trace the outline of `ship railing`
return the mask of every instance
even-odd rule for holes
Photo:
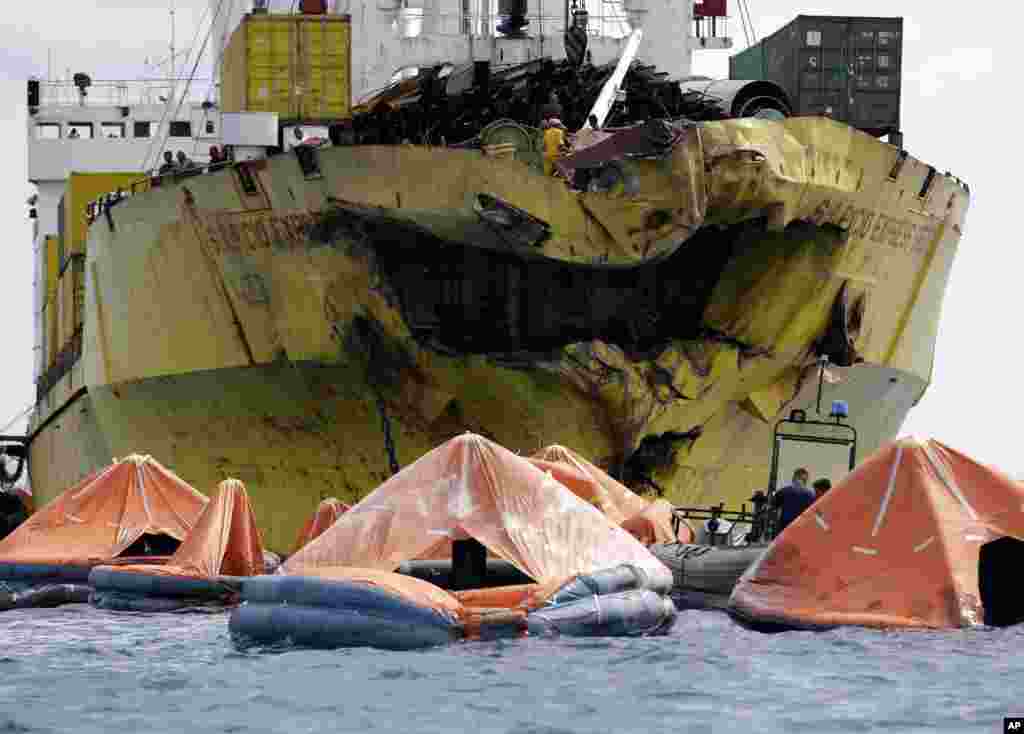
[[[726,510],[723,503],[704,507],[672,507],[672,522],[673,532],[677,537],[683,523],[689,520],[699,521],[706,524],[710,530],[709,543],[713,545],[717,544],[719,528],[724,521],[730,526],[750,527],[744,538],[745,542],[757,542],[771,539],[774,535],[774,514],[767,506],[762,497],[755,495],[753,508],[748,511],[746,503],[742,504],[740,510]],[[725,540],[735,540],[730,532]]]
[[[125,199],[161,186],[168,181],[174,182],[187,178],[224,169],[232,165],[232,161],[226,160],[214,163],[196,164],[185,169],[177,168],[173,171],[162,174],[155,171],[144,177],[131,182],[124,187],[101,195],[86,204],[86,220],[90,224]]]
[[[41,402],[50,391],[74,366],[81,356],[83,329],[79,326],[56,356],[50,367],[37,378],[37,402]]]
[[[182,78],[169,79],[115,80],[92,81],[82,88],[72,81],[39,81],[39,101],[41,107],[162,105],[169,102],[173,104],[183,100],[201,102],[209,90],[210,81]]]

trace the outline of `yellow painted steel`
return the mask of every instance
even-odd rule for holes
[[[841,288],[851,312],[846,327],[862,363],[830,370],[825,399],[846,398],[865,453],[893,435],[929,380],[938,314],[970,197],[952,177],[937,175],[927,196],[918,196],[929,168],[909,157],[893,177],[896,149],[828,119],[794,119],[783,122],[737,120],[701,125],[665,160],[628,162],[640,180],[636,194],[576,193],[517,158],[490,158],[475,152],[411,146],[330,148],[320,152],[322,178],[306,181],[291,157],[272,158],[256,173],[271,208],[249,212],[231,171],[188,178],[189,200],[176,184],[125,201],[112,212],[118,227],[92,227],[89,243],[90,293],[86,297],[83,366],[95,426],[88,452],[70,435],[45,427],[45,461],[59,465],[32,487],[43,500],[54,497],[62,481],[101,456],[149,452],[204,492],[228,475],[246,481],[269,546],[285,550],[323,493],[358,500],[389,475],[382,424],[388,420],[399,463],[405,466],[438,443],[465,430],[479,431],[520,452],[562,442],[607,466],[621,464],[648,437],[661,437],[667,450],[651,460],[650,475],[673,501],[741,503],[767,481],[773,421],[795,406],[813,410],[816,389],[815,346],[827,329]],[[570,344],[518,367],[483,355],[445,354],[415,340],[374,262],[373,250],[389,244],[360,240],[361,227],[338,226],[314,242],[309,233],[338,209],[411,225],[451,242],[510,251],[474,209],[479,193],[490,193],[548,223],[552,234],[529,254],[581,264],[637,265],[685,248],[733,248],[704,312],[700,337],[670,340],[655,354],[634,355],[601,340]],[[727,242],[710,235],[721,225],[762,220]],[[373,324],[375,361],[355,326]]]
[[[60,306],[59,350],[63,348],[71,338],[75,328],[74,297],[74,268],[68,267],[62,275],[59,282]]]
[[[60,337],[59,264],[60,255],[59,248],[59,239],[55,236],[47,235],[45,239],[46,285],[46,297],[43,308],[43,323],[46,330],[46,353],[44,357],[45,367],[49,367],[53,362],[60,347],[59,341]]]
[[[59,242],[57,237],[52,235],[47,235],[44,240],[45,244],[45,259],[46,267],[45,271],[46,283],[46,302],[48,303],[55,299],[56,295],[60,264],[59,247]]]
[[[119,188],[126,191],[136,182],[143,178],[142,173],[106,172],[72,172],[68,178],[65,190],[64,203],[64,232],[66,240],[64,244],[64,258],[73,254],[85,252],[85,245],[89,224],[87,218],[87,205],[102,195],[117,191]]]
[[[276,112],[282,120],[325,121],[348,118],[351,112],[351,81],[350,77],[351,29],[348,16],[248,15],[234,32],[224,53],[221,80],[222,108],[227,112]]]

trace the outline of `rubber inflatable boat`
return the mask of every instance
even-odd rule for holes
[[[42,605],[53,606],[65,597],[71,602],[81,601],[92,569],[101,564],[159,567],[166,562],[193,527],[208,501],[204,496],[149,456],[131,455],[91,475],[47,504],[0,542],[0,579],[19,596],[16,604],[22,607],[35,599]],[[69,589],[68,585],[84,588]]]
[[[124,565],[120,566],[97,566],[89,574],[89,584],[94,588],[90,603],[100,608],[119,611],[158,612],[225,607],[238,604],[243,578],[263,573],[265,564],[261,540],[246,490],[242,482],[228,478],[219,485],[214,499],[208,504],[192,530],[166,564],[159,566]]]
[[[237,645],[288,643],[319,648],[362,646],[399,650],[436,646],[464,639],[494,639],[529,635],[608,636],[641,636],[667,633],[676,617],[675,605],[667,597],[667,575],[653,579],[641,568],[625,565],[616,568],[579,576],[547,595],[537,584],[493,589],[499,593],[485,597],[478,593],[461,598],[417,578],[361,569],[340,569],[336,578],[296,576],[266,576],[247,579],[242,586],[243,605],[232,611],[229,628]],[[470,606],[474,602],[507,603],[511,598],[517,602],[512,606]]]
[[[676,543],[649,546],[649,551],[673,573],[672,599],[679,609],[706,609],[725,610],[734,587],[744,572],[763,555],[768,546],[764,544],[740,546],[717,546]]]
[[[667,595],[672,585],[672,574],[630,533],[603,511],[565,486],[556,474],[479,436],[467,434],[445,443],[395,475],[343,515],[327,530],[287,560],[276,576],[251,578],[242,583],[242,605],[231,613],[230,630],[239,644],[291,643],[320,647],[363,645],[394,649],[424,647],[458,640],[523,635],[655,635],[669,630],[677,612]],[[576,471],[573,481],[584,481]]]
[[[880,449],[784,529],[763,556],[745,572],[732,593],[728,611],[740,623],[765,632],[793,629],[816,630],[845,625],[887,628],[949,629],[982,625],[1006,626],[1024,622],[1024,599],[1019,590],[1020,567],[1024,561],[1024,485],[936,441],[906,438]]]

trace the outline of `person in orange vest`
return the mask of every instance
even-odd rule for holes
[[[566,145],[566,128],[557,117],[542,122],[542,128],[544,132],[544,167],[545,175],[556,175],[555,161],[561,156]]]

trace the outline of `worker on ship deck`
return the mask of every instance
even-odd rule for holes
[[[777,537],[794,520],[815,501],[815,494],[807,485],[809,478],[809,471],[805,468],[801,467],[794,472],[792,482],[778,490],[773,494],[771,502],[773,507],[779,510],[779,516],[775,534]]]
[[[170,151],[164,151],[163,156],[164,161],[158,171],[159,175],[164,175],[173,172],[176,168],[176,166],[173,155]]]
[[[542,122],[544,146],[544,169],[545,175],[556,175],[557,171],[555,161],[562,156],[566,143],[566,129],[560,119],[554,117]]]
[[[816,500],[819,500],[826,495],[832,486],[830,480],[826,478],[820,478],[813,483]]]

